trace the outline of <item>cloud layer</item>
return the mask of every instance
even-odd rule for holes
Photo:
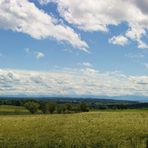
[[[146,76],[129,76],[116,72],[106,72],[102,73],[91,68],[83,68],[85,69],[77,70],[70,70],[72,69],[67,70],[52,72],[40,72],[30,71],[8,70],[0,70],[0,95],[16,95],[20,94],[31,95],[56,95],[71,96],[80,95],[107,96],[114,96],[131,95],[148,96],[148,77]]]
[[[13,31],[21,32],[27,34],[36,39],[53,38],[54,38],[59,41],[65,41],[69,43],[73,46],[81,49],[86,50],[88,47],[87,43],[81,40],[80,36],[71,28],[61,23],[53,17],[36,7],[34,3],[32,3],[27,0],[1,0],[0,3],[0,28],[6,29],[10,29]]]

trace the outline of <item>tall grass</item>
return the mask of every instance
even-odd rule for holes
[[[148,137],[148,116],[147,112],[90,112],[88,113],[69,114],[61,115],[27,115],[5,116],[0,116],[0,148],[34,148],[59,147],[68,148],[72,147],[73,148],[83,148],[87,147],[98,148],[146,148],[146,141]]]

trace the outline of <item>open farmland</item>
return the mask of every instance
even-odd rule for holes
[[[104,111],[105,112],[94,112],[71,114],[64,114],[42,115],[43,114],[37,115],[6,115],[8,116],[0,115],[0,147],[3,148],[13,147],[18,148],[36,148],[57,147],[61,147],[68,148],[73,147],[73,148],[77,147],[86,148],[84,147],[103,148],[145,148],[148,138],[148,111],[134,111],[132,112],[127,110],[123,112],[111,112],[113,111],[108,112]]]

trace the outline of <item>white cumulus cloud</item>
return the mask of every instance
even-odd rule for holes
[[[117,45],[122,45],[123,46],[128,43],[128,39],[125,37],[121,35],[119,36],[113,36],[110,40],[109,38],[109,43],[111,43]]]
[[[52,16],[46,13],[42,10],[36,7],[34,3],[30,2],[27,0],[1,0],[0,3],[0,28],[7,29],[11,29],[12,31],[21,32],[27,34],[36,39],[53,38],[54,38],[59,41],[65,41],[69,43],[73,46],[77,48],[79,48],[85,51],[88,51],[85,49],[89,47],[88,46],[86,42],[82,41],[79,35],[71,28],[61,23]]]
[[[126,42],[125,39],[126,38],[133,41],[137,43],[137,47],[140,48],[148,48],[148,45],[142,39],[147,36],[148,24],[148,1],[146,0],[80,0],[40,0],[41,4],[46,4],[51,2],[55,2],[57,4],[59,13],[68,23],[72,24],[85,31],[99,31],[108,32],[109,28],[110,25],[117,26],[120,24],[125,23],[128,25],[128,29],[124,32],[122,38],[120,37],[122,41],[117,43],[121,45]],[[124,41],[125,42],[121,42],[123,41],[123,36],[125,36]],[[120,32],[119,36],[122,33]]]
[[[36,58],[39,59],[43,58],[45,56],[44,53],[40,52],[35,52]]]

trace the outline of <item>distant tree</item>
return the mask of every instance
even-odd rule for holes
[[[72,111],[76,113],[80,111],[80,110],[78,106],[73,106],[72,109]]]
[[[56,108],[56,103],[54,102],[49,102],[48,105],[48,111],[52,114],[53,114]]]
[[[106,105],[99,105],[99,108],[97,109],[104,110],[108,109],[110,108]]]
[[[70,103],[66,103],[65,106],[65,108],[68,112],[72,110],[72,105]]]
[[[114,110],[118,109],[117,105],[113,105],[112,108]]]
[[[48,112],[49,108],[49,106],[47,102],[41,102],[40,105],[40,109],[44,114]]]
[[[31,101],[29,101],[24,104],[25,108],[29,110],[32,114],[36,113],[39,108],[40,104],[39,106],[39,103]]]
[[[57,107],[57,113],[60,114],[62,113],[63,109],[63,107],[59,105]]]
[[[85,102],[81,102],[79,105],[79,110],[83,112],[88,112],[89,111],[87,106]]]
[[[64,114],[66,110],[65,106],[62,106],[62,111]]]

